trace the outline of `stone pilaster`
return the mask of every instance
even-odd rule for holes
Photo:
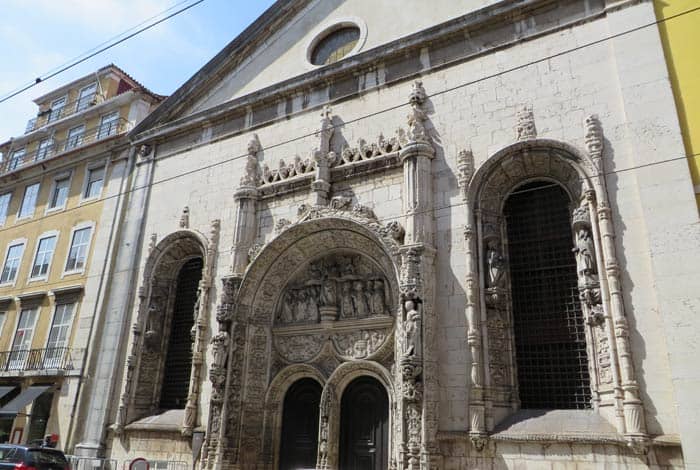
[[[413,470],[434,468],[439,455],[436,437],[438,414],[437,365],[435,337],[436,323],[434,308],[434,222],[431,166],[434,152],[425,124],[427,120],[425,109],[426,95],[421,82],[416,81],[409,97],[411,111],[408,117],[408,140],[401,150],[400,155],[404,170],[404,187],[403,208],[405,224],[405,245],[401,250],[402,263],[400,280],[401,298],[400,339],[397,353],[400,372],[397,381],[400,385],[401,394],[397,409],[401,418],[401,442],[397,443],[399,469]]]

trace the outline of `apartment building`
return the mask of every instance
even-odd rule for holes
[[[28,121],[25,132],[0,145],[0,263],[0,442],[29,443],[54,434],[63,448],[72,430],[72,422],[92,331],[99,319],[97,314],[100,296],[104,291],[114,223],[124,198],[123,185],[127,183],[130,154],[126,133],[162,100],[116,66],[109,65],[52,91],[34,100],[38,108],[37,116]]]

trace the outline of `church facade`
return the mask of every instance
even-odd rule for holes
[[[115,266],[124,276],[112,288],[104,307],[114,317],[92,353],[114,359],[99,361],[86,390],[78,453],[121,459],[143,457],[153,461],[181,461],[211,469],[416,469],[581,467],[690,468],[697,463],[697,371],[691,366],[698,269],[698,214],[653,8],[649,2],[598,0],[491,2],[403,2],[400,12],[391,1],[279,1],[129,134],[138,154]]]

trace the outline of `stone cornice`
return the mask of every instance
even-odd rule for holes
[[[290,79],[200,112],[160,125],[155,125],[166,110],[157,110],[155,115],[144,121],[131,132],[129,137],[136,144],[160,139],[173,134],[213,127],[211,141],[240,133],[287,118],[292,115],[318,108],[326,103],[346,99],[389,84],[409,79],[419,74],[472,59],[486,53],[587,21],[605,13],[602,4],[592,8],[577,0],[517,0],[500,2],[409,36],[397,40],[333,64]],[[327,96],[326,101],[312,102],[305,108],[296,109],[279,105],[300,93],[317,96]],[[360,83],[360,77],[363,73],[383,69],[385,80],[368,87]],[[519,24],[531,17],[536,26],[524,32],[516,28],[514,17],[521,18]],[[180,94],[185,98],[184,86],[174,96]],[[209,64],[194,77],[204,72]],[[224,124],[218,124],[225,119],[229,121]],[[454,47],[456,43],[462,43],[460,47]],[[563,19],[561,11],[567,12]],[[424,65],[427,56],[429,65]],[[503,38],[499,42],[493,38]]]

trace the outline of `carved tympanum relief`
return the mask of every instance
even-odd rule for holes
[[[386,342],[391,333],[393,322],[389,307],[390,301],[389,285],[383,273],[366,257],[354,253],[341,252],[330,254],[310,262],[297,273],[282,291],[275,314],[275,348],[285,360],[292,362],[308,362],[319,354],[325,342],[330,339],[338,355],[346,359],[366,358],[377,352]]]

